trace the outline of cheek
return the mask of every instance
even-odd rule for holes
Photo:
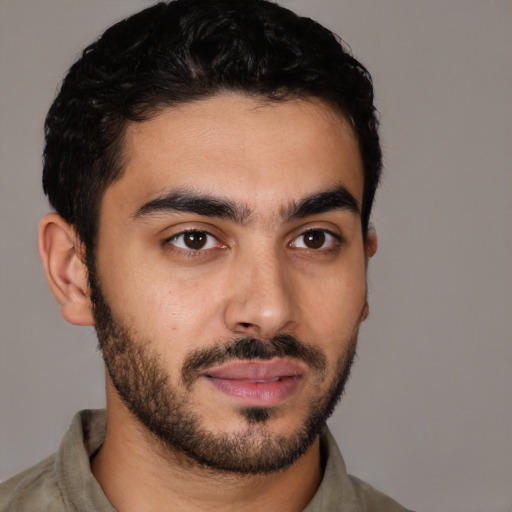
[[[366,300],[366,275],[364,266],[360,265],[350,270],[341,270],[318,283],[313,286],[307,286],[303,294],[305,298],[302,309],[303,315],[308,318],[308,323],[311,329],[320,339],[331,340],[348,340],[360,324],[362,311]]]
[[[147,261],[131,264],[126,256],[123,261],[109,267],[109,271],[102,280],[102,289],[116,319],[124,326],[135,330],[139,338],[150,341],[163,356],[171,346],[174,358],[180,358],[193,349],[204,345],[206,336],[215,336],[220,318],[219,312],[221,308],[219,300],[212,291],[218,288],[218,284],[207,279],[192,279],[184,272],[180,272],[169,265],[163,265],[159,262]]]

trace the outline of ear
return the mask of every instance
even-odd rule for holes
[[[378,245],[378,240],[376,231],[374,225],[369,225],[366,236],[366,251],[367,259],[372,258],[377,251]]]
[[[88,282],[88,273],[83,258],[82,245],[74,229],[61,217],[55,213],[51,213],[42,218],[39,228],[38,243],[38,248],[50,289],[60,305],[63,318],[71,324],[80,325],[94,325]]]
[[[376,231],[373,225],[370,225],[367,232],[365,246],[366,244],[366,261],[368,262],[369,259],[374,256],[377,251],[378,245],[378,240],[377,236]],[[369,305],[367,300],[365,300],[365,304],[361,313],[360,320],[362,322],[368,318],[369,314]]]

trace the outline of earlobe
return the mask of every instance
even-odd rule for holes
[[[363,322],[368,318],[369,314],[369,305],[367,301],[366,300],[360,317],[360,322]]]
[[[47,214],[41,221],[39,227],[38,246],[39,252],[50,288],[60,305],[63,318],[71,324],[80,325],[93,325],[94,321],[90,299],[87,268],[83,260],[82,247],[75,231],[64,219],[55,213]]]

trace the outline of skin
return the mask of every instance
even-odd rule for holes
[[[129,126],[124,139],[124,175],[107,189],[102,201],[98,238],[97,269],[103,294],[115,318],[140,339],[145,340],[173,384],[192,405],[205,430],[236,436],[248,428],[236,399],[220,391],[205,378],[198,378],[188,390],[180,380],[180,372],[187,353],[246,335],[266,340],[280,334],[290,334],[320,350],[328,364],[322,382],[301,362],[301,383],[291,395],[277,404],[277,412],[265,423],[265,434],[284,435],[301,425],[307,403],[324,394],[368,312],[366,297],[367,259],[375,253],[377,244],[373,230],[363,237],[359,213],[345,207],[290,220],[284,213],[305,197],[343,186],[360,205],[363,191],[363,173],[359,147],[349,123],[330,107],[315,99],[271,103],[238,94],[227,94],[165,110],[151,120]],[[107,376],[108,429],[105,444],[92,463],[93,472],[112,504],[121,511],[170,510],[302,510],[316,492],[322,476],[318,439],[291,467],[270,475],[241,475],[215,472],[193,464],[155,440],[130,413]],[[72,228],[54,213],[41,221],[39,247],[51,288],[58,299],[65,319],[77,325],[94,325],[81,246]],[[142,206],[175,190],[185,190],[235,202],[246,214],[243,221],[165,210],[137,216]],[[207,245],[199,251],[188,248],[181,233],[193,229],[209,233]],[[312,229],[327,235],[322,246],[309,248],[303,235]],[[256,438],[263,430],[254,429]]]

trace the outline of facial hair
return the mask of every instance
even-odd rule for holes
[[[336,365],[337,370],[325,390],[326,358],[320,350],[289,335],[277,336],[270,340],[243,338],[217,343],[210,347],[191,351],[185,358],[180,375],[182,386],[172,384],[168,373],[157,354],[151,351],[151,342],[140,338],[113,316],[112,310],[104,298],[99,286],[90,275],[91,297],[99,345],[108,373],[121,399],[142,426],[166,449],[188,463],[212,470],[240,474],[266,474],[285,469],[301,457],[317,438],[342,395],[356,351],[357,330],[339,358]],[[285,435],[274,434],[269,426],[273,417],[281,412],[279,407],[244,407],[238,411],[245,421],[244,428],[233,434],[206,429],[190,397],[190,392],[200,373],[213,366],[232,360],[271,359],[275,357],[289,358],[303,361],[307,364],[313,379],[314,392],[305,407],[301,424]]]

